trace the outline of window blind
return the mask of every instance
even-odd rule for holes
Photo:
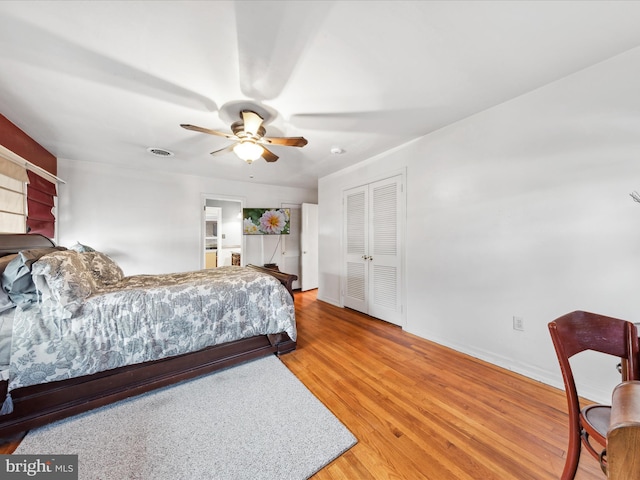
[[[24,183],[7,176],[0,174],[0,233],[25,233],[25,206]]]
[[[25,167],[19,165],[7,159],[0,155],[0,174],[2,175],[24,183],[28,182],[28,176]]]
[[[29,181],[25,168],[0,156],[0,233],[25,233],[26,224],[25,221],[25,182]]]

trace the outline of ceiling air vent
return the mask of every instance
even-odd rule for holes
[[[165,149],[152,147],[148,147],[146,151],[155,156],[162,157],[170,157],[174,156],[174,153]]]

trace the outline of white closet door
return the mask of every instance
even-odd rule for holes
[[[368,314],[375,317],[400,325],[402,321],[402,311],[400,298],[401,286],[401,229],[399,224],[401,208],[401,184],[398,177],[377,182],[369,185],[370,208],[369,213],[369,291]]]
[[[368,214],[367,208],[368,198],[368,186],[362,186],[345,192],[343,199],[344,206],[345,258],[346,263],[345,268],[344,301],[345,306],[367,314],[368,269],[369,265],[367,256],[368,246],[368,236],[367,232]]]
[[[402,294],[402,265],[403,227],[401,223],[404,215],[403,204],[402,177],[397,176],[345,191],[343,201],[345,214],[344,219],[345,257],[344,305],[383,320],[399,325],[403,324]]]

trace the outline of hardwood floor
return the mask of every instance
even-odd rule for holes
[[[298,325],[298,349],[280,358],[296,375],[351,431],[359,440],[358,444],[314,476],[314,480],[341,479],[469,479],[495,480],[558,479],[562,471],[567,440],[567,408],[564,392],[409,334],[397,327],[347,309],[341,309],[317,300],[315,291],[295,294]],[[583,453],[576,480],[605,479],[596,461]]]
[[[298,349],[280,358],[312,392],[343,422],[358,439],[358,444],[315,475],[313,480],[406,479],[461,480],[558,479],[563,468],[567,437],[566,399],[563,392],[409,334],[394,326],[347,309],[341,309],[316,300],[316,291],[295,294],[298,328]],[[604,480],[604,476],[595,460],[583,453],[576,480]],[[0,446],[0,453],[11,453],[20,439]]]

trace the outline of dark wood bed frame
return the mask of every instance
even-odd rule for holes
[[[238,364],[250,360],[273,354],[279,355],[294,350],[297,344],[284,332],[279,334],[258,336],[211,347],[195,352],[150,362],[127,366],[77,378],[20,388],[11,391],[14,408],[13,413],[0,416],[0,439],[120,400]],[[32,248],[40,248],[55,245],[47,238],[39,235],[17,234],[0,234],[0,256]],[[293,296],[292,285],[297,276],[262,267],[248,266],[272,275],[282,282]],[[8,382],[3,380],[0,384],[0,405],[6,396]]]

